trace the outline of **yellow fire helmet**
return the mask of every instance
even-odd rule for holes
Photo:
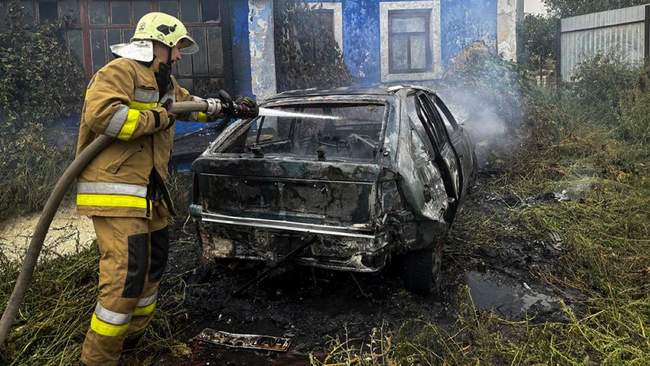
[[[186,28],[181,21],[171,15],[159,12],[151,12],[143,16],[136,25],[136,29],[130,43],[111,45],[111,52],[119,56],[145,62],[149,62],[153,60],[153,41],[157,41],[169,47],[178,46],[181,53],[187,55],[195,53],[199,50],[196,42],[189,36]]]

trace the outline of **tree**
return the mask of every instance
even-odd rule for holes
[[[71,156],[73,150],[66,151],[53,145],[50,128],[55,121],[80,110],[85,83],[81,65],[67,49],[62,36],[65,26],[60,23],[36,25],[26,20],[21,2],[15,0],[4,4],[7,11],[3,26],[0,30],[0,220],[15,212],[36,210],[42,207],[59,175]]]
[[[541,82],[544,68],[552,61],[557,59],[557,37],[559,18],[534,15],[527,15],[520,25],[520,31],[519,35],[522,40],[523,49],[522,62],[530,70],[538,71]]]
[[[638,5],[648,4],[650,1],[646,0],[543,0],[544,3],[553,15],[564,18],[589,13],[602,11],[621,8]]]
[[[7,12],[5,23],[0,31],[0,123],[3,123],[0,135],[7,131],[13,132],[32,122],[45,125],[61,117],[80,110],[85,81],[83,71],[80,64],[66,47],[63,37],[65,28],[63,23],[52,23],[37,25],[27,22],[21,2],[13,0],[7,4]]]

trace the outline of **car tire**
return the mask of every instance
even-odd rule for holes
[[[440,290],[443,241],[438,241],[432,248],[428,248],[411,251],[403,255],[401,270],[405,288],[412,293],[425,295],[428,294],[438,294]]]

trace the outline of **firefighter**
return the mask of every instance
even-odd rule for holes
[[[169,241],[168,220],[173,212],[172,203],[165,185],[168,175],[168,166],[174,135],[173,125],[176,119],[214,120],[229,113],[241,118],[252,117],[257,114],[257,105],[250,99],[241,100],[234,104],[223,96],[219,101],[221,108],[212,108],[210,112],[178,117],[167,111],[174,102],[196,99],[179,85],[171,74],[172,64],[181,59],[181,54],[191,54],[198,51],[197,43],[188,35],[186,27],[175,17],[162,13],[148,13],[140,19],[130,43],[110,46],[116,58],[98,71],[91,80],[87,89],[81,119],[77,150],[77,155],[100,134],[114,136],[115,142],[98,155],[81,174],[78,181],[76,202],[79,214],[92,217],[100,253],[98,299],[82,349],[81,362],[87,365],[116,365],[123,349],[135,346],[153,316],[157,301],[159,283],[167,262]],[[209,100],[208,105],[215,106],[215,100]]]

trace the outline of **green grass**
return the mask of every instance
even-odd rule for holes
[[[82,345],[96,301],[99,257],[94,246],[77,254],[45,261],[39,264],[7,343],[7,349],[0,353],[0,364],[15,365],[72,365],[78,363]],[[130,359],[135,359],[139,365],[150,364],[152,356],[163,350],[181,356],[188,353],[187,346],[176,338],[178,331],[175,320],[184,317],[183,296],[185,283],[182,279],[185,273],[167,275],[162,286],[156,315],[145,335],[144,346]],[[18,264],[3,260],[0,269],[0,303],[5,306],[18,274],[19,268]]]
[[[352,347],[350,340],[332,340],[326,362],[314,360],[317,365],[486,365],[499,364],[522,365],[649,365],[650,360],[650,150],[647,145],[622,140],[616,130],[607,129],[592,121],[576,101],[567,99],[558,104],[540,97],[529,110],[528,140],[522,151],[502,164],[507,172],[480,189],[497,195],[510,194],[524,199],[541,193],[575,189],[575,199],[568,202],[550,201],[497,209],[463,210],[450,236],[453,242],[447,255],[453,256],[472,251],[481,246],[494,245],[505,238],[544,239],[551,233],[560,234],[564,251],[552,271],[536,273],[539,280],[555,289],[579,291],[586,297],[576,309],[563,305],[562,310],[567,321],[539,323],[528,320],[514,322],[499,318],[493,313],[476,311],[467,288],[459,290],[457,322],[449,328],[417,321],[408,322],[398,329],[381,329],[381,336],[372,334],[367,345]]]

